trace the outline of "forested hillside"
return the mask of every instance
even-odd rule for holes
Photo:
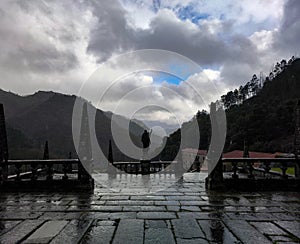
[[[29,96],[20,96],[6,91],[0,90],[0,103],[4,104],[6,118],[8,141],[10,159],[39,158],[43,157],[43,149],[46,139],[49,143],[50,153],[50,158],[67,158],[70,151],[75,158],[76,154],[72,136],[72,116],[73,108],[76,97],[52,92],[38,92]],[[102,111],[98,109],[96,114],[95,125],[98,142],[104,153],[108,153],[108,144],[110,139],[112,139],[111,130],[111,113]],[[143,132],[143,128],[135,122],[131,121],[130,126],[130,136],[136,145],[140,145],[140,136]],[[117,148],[113,141],[114,157],[115,160],[126,160],[126,158]]]
[[[227,123],[227,136],[224,151],[229,151],[237,149],[243,149],[245,139],[246,140],[250,150],[256,151],[271,152],[281,151],[282,152],[293,152],[293,143],[295,127],[295,109],[298,99],[300,99],[300,59],[293,58],[287,62],[283,60],[275,65],[273,70],[268,77],[253,75],[251,80],[244,85],[222,96],[218,102],[223,104],[226,111]],[[199,149],[207,149],[209,145],[210,131],[210,121],[209,114],[205,111],[199,111],[192,120],[198,120],[201,135]],[[164,151],[161,155],[163,159],[171,159],[177,152],[180,142],[180,128],[170,136],[167,141],[167,145]],[[182,125],[182,129],[188,131],[188,123]],[[192,131],[189,137],[193,137]]]

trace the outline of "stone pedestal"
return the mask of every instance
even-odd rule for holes
[[[141,166],[142,174],[149,174],[150,172],[150,166],[151,160],[140,160]]]
[[[205,183],[206,189],[211,190],[221,190],[224,188],[223,181],[223,167],[222,162],[220,159],[217,164],[214,169],[213,169],[205,180]],[[208,166],[209,164],[209,159],[208,161]]]

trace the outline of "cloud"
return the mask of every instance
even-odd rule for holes
[[[132,24],[134,17],[128,20],[128,12],[124,11],[123,6],[132,14],[140,8],[150,11],[153,7],[149,2],[141,1],[136,2],[126,1],[121,4],[114,4],[113,11],[110,6],[103,5],[102,9],[93,14],[106,23],[100,22],[101,29],[94,30],[91,39],[88,50],[95,55],[102,61],[116,53],[120,53],[126,50],[132,50],[148,48],[169,50],[188,57],[205,67],[212,67],[221,71],[221,76],[230,89],[241,84],[251,78],[252,74],[269,69],[265,63],[269,62],[273,63],[277,56],[273,54],[268,45],[273,42],[275,28],[270,31],[262,28],[270,28],[276,25],[283,15],[282,7],[284,2],[279,0],[270,5],[260,1],[247,1],[242,4],[231,5],[228,1],[212,4],[208,1],[202,4],[198,4],[193,1],[185,1],[186,6],[193,6],[200,14],[209,13],[207,18],[200,19],[196,24],[189,19],[181,19],[177,12],[183,7],[181,3],[164,1],[160,3],[160,8],[154,8],[151,14],[147,15],[142,27]],[[101,17],[103,12],[110,12],[110,18]],[[263,52],[261,42],[263,38],[265,47]],[[261,11],[269,6],[270,11]],[[247,35],[250,28],[252,35]],[[275,12],[270,10],[278,8]],[[139,22],[139,17],[134,21]],[[107,7],[108,11],[103,10]]]
[[[113,54],[124,52],[124,50],[149,49],[162,49],[176,52],[191,58],[201,64],[210,64],[223,62],[228,52],[228,48],[223,41],[219,39],[217,33],[211,33],[211,29],[216,29],[216,21],[207,22],[200,28],[189,20],[183,21],[178,18],[171,10],[165,9],[159,11],[151,21],[148,29],[133,29],[128,25],[124,11],[117,4],[113,7],[107,6],[108,10],[104,10],[106,6],[101,6],[101,10],[95,7],[95,13],[99,19],[98,24],[101,28],[94,29],[91,38],[88,49],[92,53],[98,55],[100,61],[105,60]],[[218,28],[228,29],[228,23],[218,23]],[[110,13],[109,18],[105,18],[107,12]]]
[[[122,65],[113,63],[109,72],[101,75],[106,78],[96,84],[100,91],[107,88],[109,79],[130,70],[137,65],[150,63],[154,68],[167,64],[177,71],[182,67],[181,82],[177,85],[168,83],[168,79],[158,86],[155,82],[155,77],[148,73],[129,74],[112,87],[102,109],[113,110],[116,103],[121,98],[132,91],[140,89],[138,93],[133,92],[131,97],[125,97],[124,103],[128,108],[135,103],[143,102],[146,98],[152,101],[162,101],[173,111],[179,114],[181,120],[190,118],[194,112],[210,101],[218,98],[215,92],[209,92],[212,80],[220,94],[247,82],[254,73],[269,72],[271,64],[283,58],[288,58],[300,49],[299,39],[300,35],[300,2],[296,0],[285,0],[263,1],[259,0],[239,1],[220,0],[216,1],[181,0],[148,1],[142,0],[99,1],[93,0],[85,1],[77,0],[36,1],[4,0],[0,2],[0,87],[23,94],[28,94],[40,89],[57,91],[76,94],[84,81],[103,63],[115,55],[140,49],[162,49],[172,51],[188,57],[204,68],[193,73],[164,52],[158,59],[156,55],[135,59],[122,60]],[[150,117],[167,121],[168,116],[159,110],[152,112]],[[199,96],[191,86],[201,88],[203,95]],[[143,91],[140,87],[153,86],[153,89]],[[88,100],[96,101],[96,97],[87,97]],[[191,107],[191,111],[187,111],[186,106]]]
[[[1,39],[0,54],[0,64],[1,88],[11,89],[22,94],[31,93],[39,89],[44,89],[61,90],[60,88],[65,86],[65,81],[71,79],[76,83],[80,68],[85,71],[90,69],[93,65],[93,58],[86,53],[86,49],[89,33],[86,27],[92,25],[93,19],[91,12],[87,9],[83,9],[79,3],[72,5],[70,1],[63,2],[57,1],[49,3],[42,1],[0,1],[0,33]],[[81,16],[81,21],[77,20],[77,16]],[[87,63],[90,63],[90,68],[86,67]],[[67,15],[66,8],[68,9]]]
[[[286,2],[284,7],[283,18],[280,27],[278,31],[274,33],[274,45],[273,47],[275,52],[279,52],[286,55],[286,54],[293,55],[300,50],[300,44],[299,40],[300,36],[300,2],[296,0],[290,0]]]

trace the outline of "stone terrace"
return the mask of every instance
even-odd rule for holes
[[[113,192],[97,186],[93,193],[85,192],[68,192],[4,193],[0,194],[0,243],[92,243],[130,244],[135,243],[176,243],[180,244],[193,243],[197,244],[202,243],[300,243],[300,192],[246,192],[242,193],[230,192],[209,192],[205,190],[204,182],[197,174],[186,174],[183,180],[175,185],[157,193],[144,195],[122,192]]]

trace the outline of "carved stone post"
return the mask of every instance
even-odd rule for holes
[[[46,141],[45,144],[44,149],[43,160],[48,160],[49,158],[49,148],[48,141]]]
[[[43,164],[42,167],[43,167],[43,171],[47,172],[46,173],[46,179],[48,180],[52,180],[52,170],[50,165],[48,164]],[[49,160],[50,156],[49,158],[49,148],[48,141],[45,141],[43,156],[43,160]]]
[[[78,149],[80,157],[80,161],[78,165],[78,179],[83,182],[85,183],[89,183],[93,186],[94,185],[93,180],[89,174],[92,171],[92,164],[93,160],[92,155],[92,148],[90,135],[90,131],[88,113],[87,103],[83,103],[83,108],[81,122],[80,138],[79,145]],[[89,173],[88,173],[84,167],[84,166],[89,169]]]
[[[295,133],[294,146],[294,150],[295,158],[298,159],[299,159],[300,153],[300,101],[299,99],[297,104],[296,111],[296,118]],[[295,177],[298,179],[300,179],[300,167],[299,162],[296,162],[295,169]]]
[[[7,159],[8,161],[8,151],[7,138],[5,120],[4,109],[3,104],[0,104],[0,183],[1,183],[6,180],[7,180],[8,168]]]
[[[175,166],[175,174],[176,174],[180,173],[179,174],[184,171],[183,164],[183,160],[182,149],[180,146],[179,151],[177,157],[177,162]],[[161,166],[159,164],[159,170],[161,170]]]
[[[114,168],[113,161],[113,156],[112,145],[111,140],[109,140],[109,144],[108,157],[108,170],[107,172],[111,174],[116,173],[115,166]]]
[[[211,103],[210,111],[211,121],[212,135],[211,144],[207,158],[206,157],[208,167],[209,175],[206,179],[206,188],[209,189],[219,189],[223,188],[223,165],[222,158],[216,158],[216,155],[218,155],[218,151],[222,151],[223,147],[223,145],[221,145],[221,133],[220,129],[221,123],[218,119],[217,113],[216,103]],[[215,164],[216,162],[216,166],[213,168]]]

